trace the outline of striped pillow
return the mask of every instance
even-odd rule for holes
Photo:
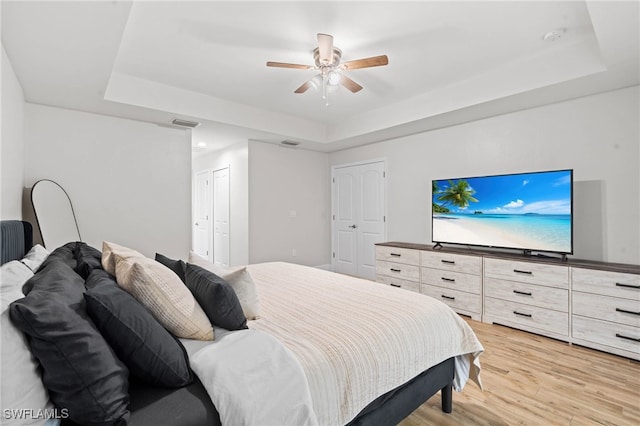
[[[201,340],[214,340],[214,334],[210,321],[187,287],[182,282],[176,274],[167,267],[152,259],[141,257],[125,257],[115,254],[115,271],[118,284],[133,296],[151,312],[158,322],[177,337]]]

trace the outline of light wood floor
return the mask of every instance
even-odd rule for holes
[[[403,426],[434,425],[640,425],[640,362],[596,351],[505,327],[468,320],[486,350],[481,357],[483,392],[475,383],[469,382],[461,393],[453,392],[453,413],[445,414],[441,410],[439,393],[426,402],[399,425]]]

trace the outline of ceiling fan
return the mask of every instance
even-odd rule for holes
[[[320,71],[320,73],[304,83],[293,92],[297,94],[306,92],[311,87],[322,87],[322,94],[328,105],[328,88],[339,84],[351,91],[353,93],[360,91],[363,87],[345,75],[340,71],[345,71],[364,68],[387,65],[388,63],[388,57],[384,55],[349,61],[340,63],[342,51],[333,45],[333,36],[328,34],[317,33],[318,46],[314,49],[313,54],[315,65],[304,65],[269,61],[266,65],[272,67],[312,70]]]

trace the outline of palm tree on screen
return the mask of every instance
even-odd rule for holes
[[[437,200],[443,203],[442,206],[450,204],[460,208],[464,208],[468,207],[470,202],[478,202],[478,200],[472,196],[476,193],[466,180],[461,179],[456,182],[449,180],[449,185],[445,189],[440,191]]]

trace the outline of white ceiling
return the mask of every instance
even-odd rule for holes
[[[2,0],[2,42],[29,101],[165,124],[174,116],[204,123],[194,131],[194,143],[206,141],[210,150],[248,139],[278,142],[287,139],[302,142],[302,148],[331,151],[547,103],[640,84],[640,36],[638,1],[492,1],[332,2],[158,1],[15,2]],[[317,32],[332,33],[345,61],[384,54],[389,57],[389,66],[348,71],[347,75],[365,88],[354,95],[343,88],[331,94],[328,108],[318,92],[294,94],[294,90],[315,74],[311,71],[265,67],[268,60],[312,65]],[[544,33],[561,29],[562,38],[552,42],[543,40]]]

